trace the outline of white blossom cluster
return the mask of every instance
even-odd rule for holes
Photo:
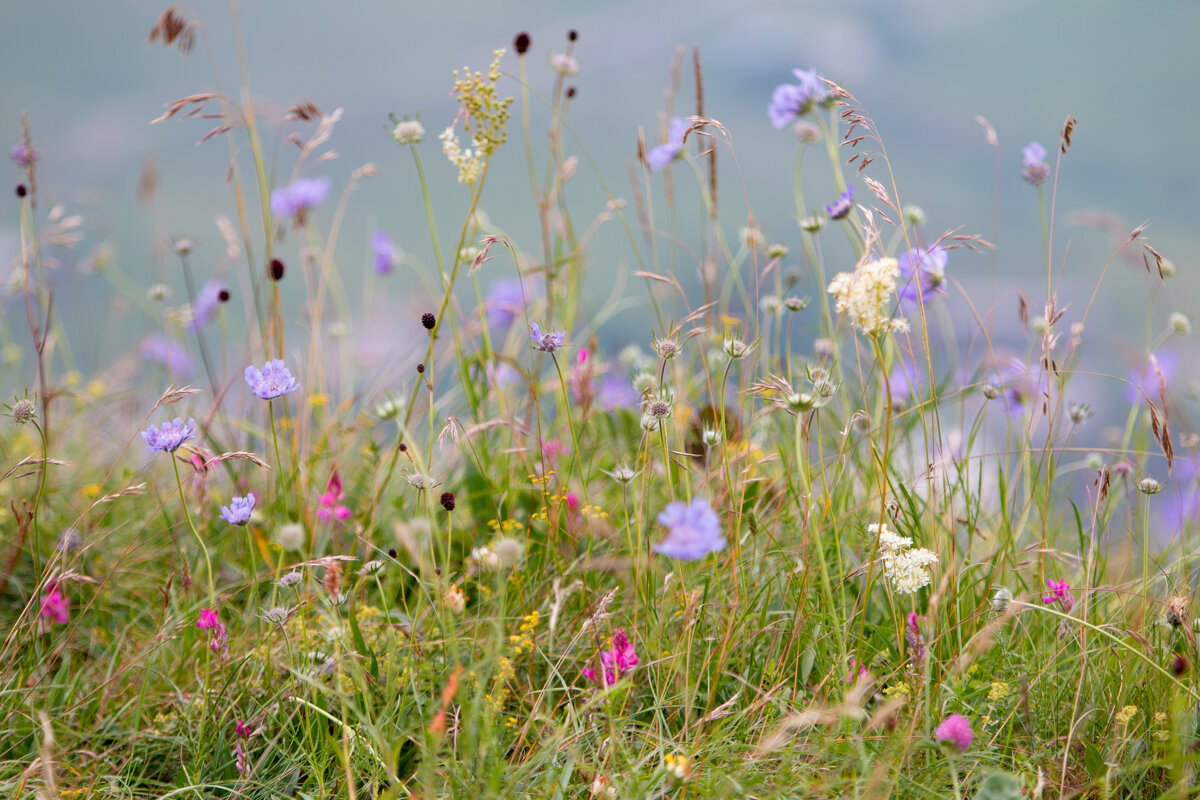
[[[855,327],[869,335],[891,332],[902,332],[908,330],[908,322],[902,318],[894,318],[891,311],[896,281],[900,274],[898,262],[893,258],[883,258],[872,261],[859,263],[853,273],[838,273],[829,285],[828,291],[836,297],[836,312],[848,315]]]
[[[439,137],[442,143],[442,150],[447,159],[458,168],[458,179],[459,183],[474,184],[481,171],[483,153],[480,144],[477,140],[472,140],[473,148],[462,149],[452,126],[445,129]]]
[[[930,583],[931,575],[928,568],[937,563],[938,557],[934,552],[923,548],[912,548],[913,540],[909,537],[903,537],[889,530],[886,523],[881,526],[877,524],[868,525],[868,531],[877,534],[880,554],[883,561],[885,574],[890,581],[895,591],[900,594],[912,594]]]

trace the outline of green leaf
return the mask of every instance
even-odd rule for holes
[[[976,800],[1022,800],[1021,782],[1019,778],[1007,773],[996,772],[990,774],[982,780],[975,796]]]

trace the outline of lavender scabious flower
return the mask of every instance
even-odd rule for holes
[[[192,306],[192,319],[187,327],[193,331],[201,329],[207,325],[220,307],[222,300],[222,293],[228,299],[229,285],[219,280],[209,280],[203,285]]]
[[[142,340],[139,346],[139,352],[143,358],[150,360],[165,366],[169,373],[173,376],[183,377],[191,374],[193,369],[191,361],[184,346],[179,342],[171,339],[160,333],[148,336]]]
[[[10,149],[9,154],[10,160],[17,166],[23,168],[28,168],[40,158],[40,153],[35,147],[31,150],[27,147],[25,143],[19,143]]]
[[[1128,379],[1124,394],[1126,401],[1131,405],[1137,406],[1147,399],[1161,406],[1163,396],[1176,375],[1178,368],[1178,359],[1174,352],[1169,350],[1162,350],[1149,354],[1139,369],[1130,369],[1127,375]]]
[[[539,350],[549,353],[553,353],[557,349],[563,346],[565,341],[565,332],[541,331],[539,324],[535,322],[530,324],[530,336],[533,348]]]
[[[179,418],[175,418],[172,422],[163,422],[159,428],[151,427],[141,433],[142,437],[151,451],[173,452],[185,442],[193,438],[195,431],[195,420],[190,418],[186,424]]]
[[[376,273],[380,275],[386,275],[390,274],[398,260],[398,252],[394,244],[386,232],[378,228],[371,237],[371,246],[373,253],[373,265]]]
[[[279,217],[291,217],[318,205],[323,201],[331,186],[331,178],[323,176],[316,178],[298,178],[287,186],[273,191],[270,200],[270,210],[273,215]]]
[[[650,150],[646,155],[647,163],[652,171],[657,171],[665,167],[682,154],[684,143],[684,138],[689,127],[689,123],[681,117],[674,117],[668,121],[668,133],[667,142],[659,145]]]
[[[934,735],[937,740],[952,746],[959,752],[965,752],[970,746],[974,738],[969,721],[963,716],[959,714],[951,714],[945,718],[935,731]]]
[[[832,220],[840,220],[848,216],[853,206],[853,196],[854,186],[849,186],[846,191],[842,193],[837,201],[831,205],[826,205],[826,211]]]
[[[697,560],[726,548],[726,542],[722,533],[720,519],[707,500],[695,497],[689,505],[679,501],[670,503],[657,517],[657,521],[668,528],[667,537],[652,547],[655,552],[678,560]]]
[[[611,686],[622,676],[638,665],[639,659],[632,644],[623,628],[619,628],[613,633],[611,648],[600,653],[600,658],[603,674],[598,676],[596,670],[589,668],[583,670],[584,676],[589,680],[596,682],[602,681],[604,686]]]
[[[540,292],[540,284],[528,282],[523,286],[519,279],[502,278],[492,282],[484,302],[484,308],[487,325],[492,328],[507,328],[525,309],[527,292],[531,294]]]
[[[230,524],[237,525],[247,525],[256,501],[254,494],[243,497],[232,497],[230,506],[221,506],[221,518]]]
[[[1068,583],[1064,580],[1056,581],[1047,578],[1047,585],[1052,593],[1042,596],[1043,603],[1048,605],[1057,604],[1064,613],[1070,613],[1075,603],[1075,599],[1071,593]]]
[[[1033,141],[1023,148],[1023,164],[1022,177],[1032,185],[1039,186],[1049,177],[1050,169],[1044,160],[1047,154],[1046,150],[1040,143]]]
[[[269,400],[299,389],[299,385],[281,359],[276,359],[267,362],[261,371],[253,366],[247,366],[245,373],[245,380],[254,394],[261,399]]]
[[[767,112],[769,118],[776,129],[782,129],[791,122],[810,112],[817,105],[826,104],[832,97],[816,68],[808,70],[793,69],[793,73],[798,80],[798,84],[780,84],[774,91]]]
[[[996,384],[1002,388],[1001,396],[1004,400],[1010,414],[1016,416],[1021,414],[1027,409],[1036,410],[1049,392],[1049,377],[1045,370],[1030,365],[1018,358],[1013,358],[995,379]]]
[[[913,248],[900,255],[897,259],[900,275],[897,282],[897,295],[902,308],[907,311],[923,304],[928,304],[936,294],[944,294],[945,270],[948,259],[948,252],[939,245],[933,245],[927,248]]]

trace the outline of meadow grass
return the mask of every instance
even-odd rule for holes
[[[586,136],[568,125],[575,34],[545,68],[523,34],[485,70],[453,76],[461,116],[437,138],[415,119],[391,119],[392,144],[410,151],[434,262],[426,268],[377,234],[372,280],[419,279],[429,303],[392,346],[407,369],[399,378],[347,356],[354,314],[334,255],[349,195],[377,169],[339,170],[325,161],[339,115],[302,103],[289,111],[298,157],[262,139],[246,74],[239,97],[206,92],[172,102],[161,120],[206,114],[232,154],[222,277],[202,284],[196,245],[172,241],[180,271],[172,286],[136,287],[108,274],[158,331],[141,342],[142,363],[99,364],[94,376],[63,374],[71,330],[54,311],[56,280],[45,264],[80,225],[47,207],[30,123],[15,151],[22,250],[14,283],[28,333],[0,445],[5,533],[0,562],[0,792],[9,797],[547,797],[1192,797],[1198,724],[1193,591],[1197,436],[1180,412],[1162,344],[1190,328],[1181,314],[1147,341],[1130,378],[1126,423],[1105,451],[1079,444],[1091,410],[1072,390],[1091,310],[1109,265],[1098,265],[1091,299],[1059,300],[1053,192],[1076,125],[1069,116],[1052,148],[1026,147],[1022,177],[1041,216],[1045,283],[1020,289],[1021,330],[994,331],[952,275],[959,258],[994,246],[975,234],[932,232],[921,210],[905,204],[874,122],[850,93],[811,70],[775,90],[769,114],[794,156],[796,228],[776,243],[755,229],[726,124],[704,117],[700,54],[692,55],[697,110],[645,134],[623,198],[612,178],[601,222],[622,228],[641,293],[600,303],[587,250],[594,219],[578,223],[565,198],[572,175],[588,166]],[[516,243],[481,214],[492,156],[503,148],[524,148],[529,194],[505,186],[505,203],[527,202],[541,240]],[[465,218],[440,228],[425,175],[438,138],[470,203]],[[157,22],[150,39],[189,52],[203,28],[175,8]],[[1112,256],[1138,254],[1155,283],[1174,271],[1135,228]],[[837,195],[806,202],[806,158],[828,160]],[[642,309],[642,328],[612,324],[613,301]],[[344,192],[330,217],[325,173],[343,174]],[[667,105],[683,105],[681,52]],[[548,131],[533,130],[530,108],[550,114]],[[303,285],[303,303],[288,305],[286,284]],[[235,299],[247,310],[244,330],[227,310]],[[840,238],[854,258],[826,261]]]

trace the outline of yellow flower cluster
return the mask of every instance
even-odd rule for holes
[[[454,71],[455,83],[451,93],[458,98],[464,123],[463,127],[471,142],[471,148],[462,149],[452,125],[440,135],[444,154],[459,170],[458,182],[472,184],[477,180],[486,161],[506,139],[506,125],[510,115],[509,107],[513,101],[512,97],[500,99],[496,92],[496,84],[501,76],[499,65],[505,50],[494,50],[494,58],[486,75],[477,71],[473,73],[467,67]]]

